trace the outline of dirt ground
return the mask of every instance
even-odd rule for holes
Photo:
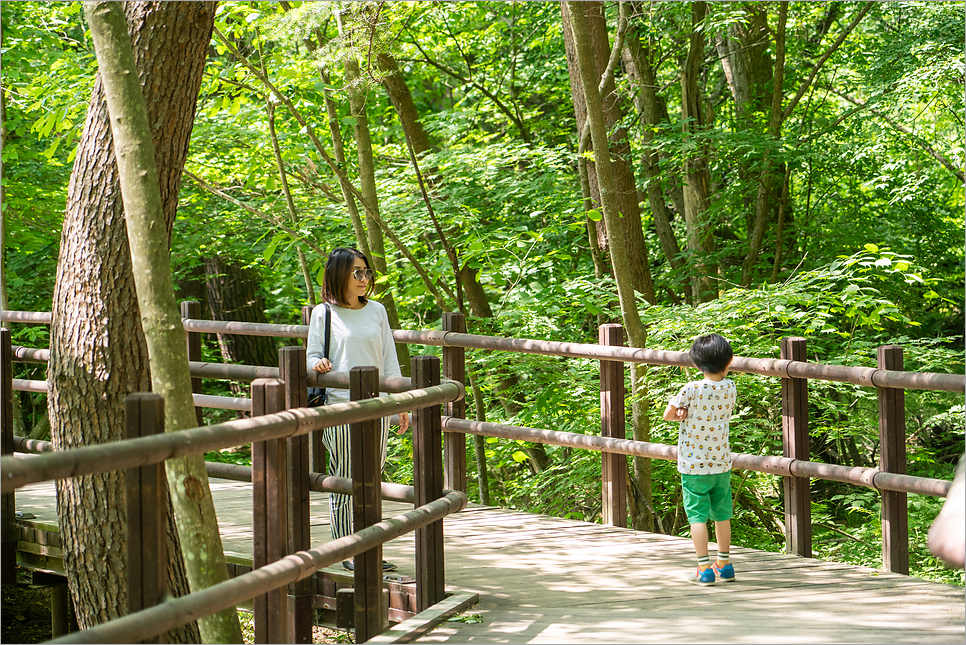
[[[49,641],[52,637],[49,588],[30,585],[30,573],[18,568],[18,581],[16,585],[9,585],[1,587],[2,605],[0,612],[0,644],[33,644]],[[350,643],[355,642],[350,633],[325,627],[316,626],[313,631],[313,643]],[[253,642],[254,632],[250,613],[239,612],[246,643]]]
[[[43,642],[52,639],[50,607],[50,588],[31,586],[29,573],[18,569],[18,584],[3,586],[0,590],[2,597],[2,609],[0,609],[0,640],[4,643],[21,643],[30,644]]]

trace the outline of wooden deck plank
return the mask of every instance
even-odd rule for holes
[[[534,515],[494,507],[472,506],[444,520],[447,589],[451,591],[479,594],[480,603],[468,611],[483,616],[482,624],[446,623],[419,637],[416,642],[495,643],[566,643],[570,642],[659,643],[726,642],[735,643],[964,643],[964,589],[863,567],[859,567],[734,546],[731,550],[738,581],[704,588],[691,585],[683,579],[695,562],[689,539]],[[210,481],[226,552],[232,562],[251,563],[251,487],[244,482]],[[35,514],[32,526],[57,526],[52,484],[29,486],[17,492],[17,509]],[[320,545],[330,539],[327,494],[311,494],[311,543]],[[383,555],[399,565],[399,574],[414,575],[414,539],[411,533],[386,544]],[[385,518],[412,508],[408,504],[384,502]]]

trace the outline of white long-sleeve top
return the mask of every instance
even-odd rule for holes
[[[402,376],[386,311],[383,305],[370,299],[362,309],[352,309],[330,304],[329,311],[332,317],[328,358],[332,362],[332,372],[348,372],[351,368],[361,366],[374,366],[378,368],[380,376]],[[320,304],[313,309],[309,326],[307,354],[307,368],[309,372],[323,356],[326,311],[324,305]],[[327,404],[351,400],[349,390],[328,388],[327,393]]]

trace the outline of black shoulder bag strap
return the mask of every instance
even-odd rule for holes
[[[316,407],[324,405],[326,401],[326,388],[320,388],[310,387],[308,391],[308,405],[311,407]],[[323,357],[328,359],[331,334],[331,311],[328,303],[324,303],[325,313],[325,323],[324,340]]]

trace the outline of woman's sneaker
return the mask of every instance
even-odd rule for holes
[[[687,579],[689,583],[705,586],[710,586],[715,584],[715,574],[711,567],[702,570],[696,569],[695,573],[690,574]]]
[[[719,569],[719,568],[715,562],[712,567],[716,575],[720,578],[722,582],[735,582],[735,574],[733,565],[729,563]]]

